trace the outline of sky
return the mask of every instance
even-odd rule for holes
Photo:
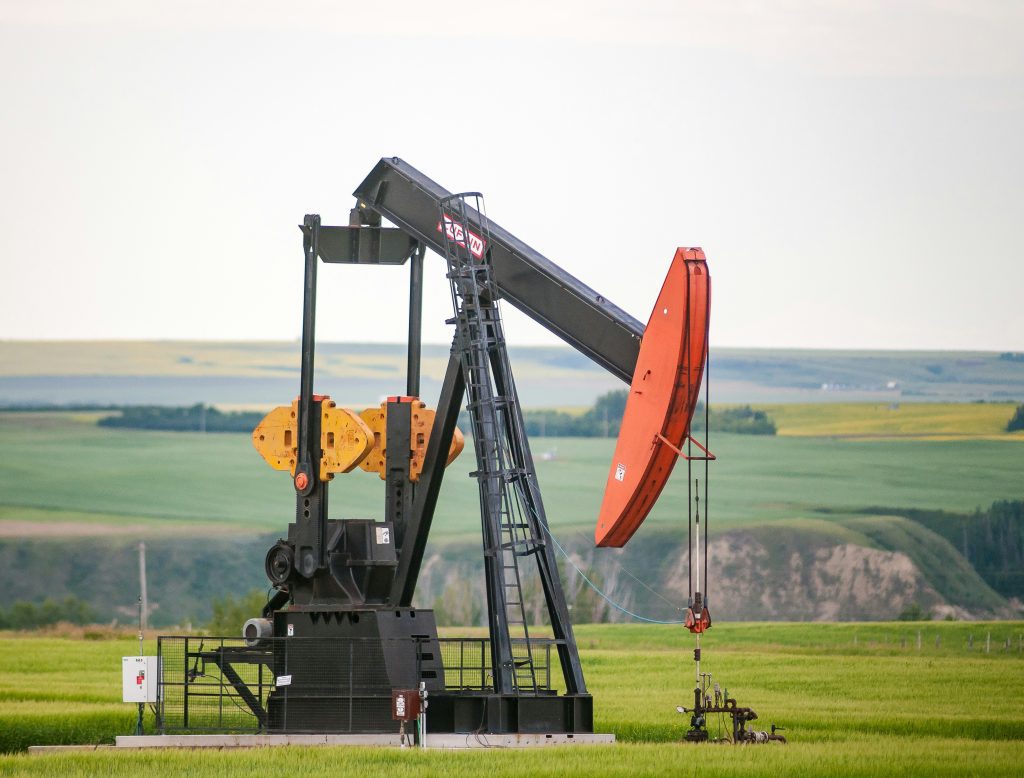
[[[452,191],[481,190],[491,218],[641,321],[646,321],[676,246],[703,246],[713,278],[712,346],[897,349],[1024,350],[1024,3],[974,0],[733,3],[522,0],[515,3],[455,2],[147,2],[135,0],[0,2],[0,339],[174,339],[295,340],[301,332],[302,250],[298,225],[305,213],[321,213],[325,224],[346,224],[353,191],[381,156],[399,156]],[[402,342],[406,333],[407,270],[329,266],[321,270],[317,336],[324,340]],[[423,339],[450,342],[450,301],[440,257],[429,256]],[[557,343],[541,326],[507,310],[507,336],[514,345]]]

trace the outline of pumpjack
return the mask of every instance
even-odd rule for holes
[[[700,248],[677,248],[664,285],[646,326],[488,218],[479,193],[453,194],[399,158],[382,158],[356,190],[348,225],[325,226],[318,215],[306,215],[301,226],[305,267],[299,398],[271,412],[253,432],[254,447],[273,468],[290,473],[296,501],[295,519],[266,555],[266,572],[275,592],[260,615],[244,625],[247,648],[219,660],[224,667],[253,651],[275,669],[276,684],[266,696],[243,695],[267,732],[392,732],[388,703],[392,689],[418,689],[430,698],[425,721],[431,732],[593,733],[593,701],[586,686],[508,354],[499,301],[511,304],[631,387],[621,434],[610,469],[594,539],[598,546],[623,546],[648,514],[686,443],[706,361],[711,280]],[[409,265],[409,329],[405,393],[357,413],[314,391],[315,325],[319,263],[349,265]],[[432,611],[412,605],[445,469],[463,449],[465,439],[455,423],[464,403],[469,415],[479,496],[489,638],[481,643],[480,674],[472,683],[463,678],[465,663],[446,660]],[[432,410],[419,398],[423,279],[427,249],[443,257],[453,305],[454,338],[439,396]],[[358,468],[378,473],[385,485],[382,519],[335,518],[327,500],[334,477]],[[328,662],[316,656],[311,639],[355,641],[366,680],[338,679]],[[530,633],[525,580],[539,580],[552,636],[542,641]],[[556,678],[540,656],[542,650],[557,654]]]

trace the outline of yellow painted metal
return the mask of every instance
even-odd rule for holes
[[[427,447],[435,416],[435,411],[426,407],[422,401],[412,398],[410,441],[410,481],[417,482],[420,476]],[[382,480],[386,478],[386,448],[387,402],[378,407],[363,410],[359,415],[373,433],[373,447],[360,464],[361,468],[369,472],[376,472]],[[459,429],[455,428],[446,464],[451,464],[464,448],[464,437]]]
[[[336,406],[334,402],[326,399],[322,402],[321,429],[321,443],[322,457],[320,467],[320,476],[322,480],[331,480],[336,473],[347,473],[356,467],[372,449],[374,444],[374,434],[364,421],[354,411]]]
[[[298,401],[296,400],[289,406],[279,406],[270,411],[257,426],[252,434],[253,444],[259,454],[276,470],[288,470],[294,475],[297,458],[297,439],[296,422]]]
[[[337,407],[334,401],[324,397],[321,403],[321,443],[322,455],[319,472],[320,480],[331,480],[336,473],[350,472],[373,447],[373,433],[354,411]],[[276,470],[289,471],[294,475],[297,459],[297,425],[298,399],[289,406],[280,406],[273,409],[257,426],[252,435],[253,443],[258,453]]]
[[[361,419],[371,431],[373,442],[372,448],[359,465],[362,469],[368,472],[377,472],[381,479],[385,479],[386,433],[386,403],[382,403],[380,407],[362,410],[359,415]]]

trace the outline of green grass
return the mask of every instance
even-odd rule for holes
[[[20,750],[36,743],[94,743],[110,740],[113,735],[129,733],[134,719],[132,709],[120,703],[120,656],[138,654],[138,643],[129,639],[96,641],[47,637],[12,637],[7,633],[0,643],[0,750]]]
[[[806,624],[717,624],[703,637],[705,668],[742,703],[758,710],[761,726],[785,725],[789,745],[742,748],[711,745],[695,747],[678,743],[687,722],[674,709],[690,699],[693,637],[679,628],[626,625],[584,625],[576,628],[588,684],[595,697],[596,730],[615,733],[618,746],[535,751],[403,752],[396,749],[338,748],[289,748],[236,752],[84,753],[36,757],[0,756],[1,774],[251,774],[268,775],[336,773],[382,775],[404,768],[433,774],[554,775],[576,774],[667,775],[1007,775],[1016,773],[1024,754],[1024,655],[1017,650],[1024,622],[936,623]],[[130,639],[94,643],[62,637],[0,637],[0,747],[9,750],[44,742],[95,742],[131,732],[132,707],[119,704],[119,657],[137,651]],[[985,635],[992,633],[993,652],[984,653]],[[1006,637],[1013,639],[1011,651],[1001,649]],[[922,649],[916,649],[917,630],[922,631]],[[974,650],[967,649],[968,635],[974,636]]]
[[[696,746],[677,744],[568,747],[557,750],[502,749],[470,752],[355,748],[274,748],[231,751],[120,753],[102,752],[64,755],[0,757],[0,769],[7,775],[107,776],[133,778],[139,775],[258,776],[289,778],[312,775],[392,776],[405,774],[439,776],[538,776],[595,775],[622,776],[739,776],[773,778],[780,775],[825,778],[856,776],[952,776],[1007,776],[1017,774],[1024,747],[1018,742],[987,743],[980,749],[969,739],[908,738],[883,736],[878,738],[850,739],[840,748],[831,743],[793,744],[735,748],[711,745]]]

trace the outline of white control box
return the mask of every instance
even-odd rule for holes
[[[157,702],[158,686],[158,657],[151,656],[122,657],[122,668],[123,702],[134,703],[150,703]]]

